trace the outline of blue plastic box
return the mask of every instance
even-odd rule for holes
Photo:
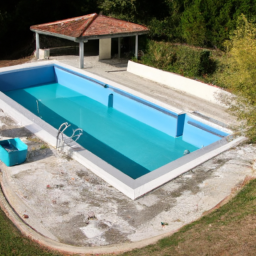
[[[26,159],[28,146],[24,143],[18,138],[16,138],[12,139],[4,140],[0,141],[0,160],[5,163],[6,166],[11,166],[23,163]]]

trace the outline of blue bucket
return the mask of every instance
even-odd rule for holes
[[[28,146],[24,143],[18,138],[16,138],[12,139],[4,140],[0,141],[0,159],[6,166],[10,166],[17,165],[23,163],[26,159]]]

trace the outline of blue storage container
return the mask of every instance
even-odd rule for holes
[[[22,142],[19,138],[16,138],[12,139],[4,140],[0,141],[0,160],[5,163],[6,166],[11,166],[23,163],[26,159],[27,155],[27,150],[28,148],[26,144]]]

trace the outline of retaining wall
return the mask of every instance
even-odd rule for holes
[[[165,71],[151,67],[131,61],[129,61],[128,64],[127,71],[134,74],[151,80],[165,85],[174,89],[176,89],[187,93],[197,97],[219,105],[226,106],[219,101],[219,95],[227,97],[231,95],[231,94],[217,87],[211,86],[207,84],[191,79],[184,77],[180,75]]]

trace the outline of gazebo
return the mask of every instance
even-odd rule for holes
[[[125,37],[131,36],[135,36],[135,57],[138,58],[138,35],[146,34],[150,31],[147,27],[129,22],[94,13],[88,15],[52,22],[38,25],[34,25],[30,27],[31,31],[36,32],[36,58],[39,59],[39,51],[40,47],[39,34],[47,35],[62,38],[73,41],[79,43],[79,48],[80,68],[84,68],[84,43],[90,40],[99,39],[99,49],[100,55],[103,55],[107,58],[111,58],[111,38],[118,38],[118,57],[120,58],[121,51],[121,47],[120,38]]]

